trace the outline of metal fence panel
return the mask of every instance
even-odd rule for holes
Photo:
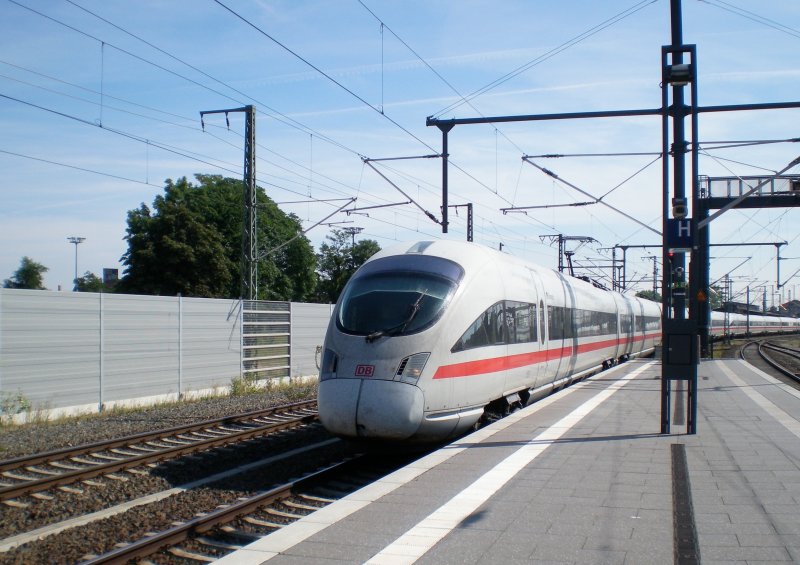
[[[99,410],[105,404],[144,398],[174,397],[178,394],[227,386],[237,376],[245,375],[259,379],[317,375],[316,351],[322,344],[333,305],[170,297],[0,289],[0,413],[7,415],[23,405],[12,400],[18,397],[35,410],[94,405]]]
[[[257,380],[275,378],[285,378],[290,376],[290,359],[291,305],[287,302],[265,301],[249,301],[242,301],[243,307],[242,333],[243,337],[242,354],[242,373],[246,378]]]
[[[0,322],[2,345],[0,349],[0,390],[5,396],[19,394],[25,397],[32,406],[43,409],[61,406],[99,402],[99,367],[100,317],[99,305],[96,295],[77,293],[73,297],[63,293],[27,290],[2,290],[2,318]]]
[[[179,359],[178,354],[179,333],[178,299],[174,297],[123,295],[104,295],[103,351],[104,371],[102,382],[103,402],[115,401],[139,396],[177,393]]]
[[[182,355],[183,365],[182,390],[195,390],[229,385],[232,379],[240,375],[240,345],[241,341],[239,320],[241,304],[239,300],[215,300],[200,298],[183,298],[183,332]]]
[[[0,392],[3,396],[4,412],[16,408],[10,399],[19,396],[37,410],[96,404],[100,409],[104,403],[144,397],[159,397],[229,385],[232,379],[240,374],[240,302],[231,300],[2,289],[0,293]]]
[[[334,305],[326,304],[314,304],[292,303],[291,353],[291,376],[303,376],[318,375],[317,354],[321,351],[328,324]]]
[[[107,303],[104,320],[105,350],[104,401],[120,400],[141,396],[173,394],[228,385],[239,373],[239,301],[191,298],[124,295],[105,295]]]

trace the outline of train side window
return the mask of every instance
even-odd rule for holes
[[[575,310],[572,308],[564,308],[564,324],[565,338],[572,338],[576,337],[575,320],[574,316]]]
[[[537,341],[536,321],[536,307],[534,304],[511,301],[506,301],[505,306],[506,312],[507,328],[509,335],[509,343],[526,343]]]
[[[591,337],[612,334],[616,334],[617,328],[617,319],[615,313],[580,309],[573,309],[575,325],[578,337]]]
[[[548,306],[548,336],[551,341],[563,339],[564,335],[564,321],[563,316],[564,310],[562,307],[552,306]]]
[[[575,337],[574,320],[575,311],[571,308],[556,306],[548,306],[548,325],[549,339],[554,340],[569,339]]]
[[[475,320],[454,345],[451,349],[451,353],[464,350],[493,345],[502,344],[507,342],[506,319],[504,312],[503,302],[502,301],[493,305],[486,310]]]

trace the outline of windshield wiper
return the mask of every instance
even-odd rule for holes
[[[408,317],[402,323],[390,328],[373,332],[365,336],[366,343],[370,343],[383,336],[389,336],[396,335],[404,331],[407,326],[415,317],[420,309],[422,301],[427,291],[427,288],[421,292],[419,297],[411,307],[411,310]]]

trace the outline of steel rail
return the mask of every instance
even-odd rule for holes
[[[140,433],[122,437],[34,454],[0,461],[0,473],[28,466],[66,459],[76,456],[83,455],[160,439],[185,433],[206,429],[210,427],[234,423],[240,423],[257,418],[278,414],[284,411],[306,409],[315,409],[317,400],[309,400],[240,414],[218,419],[212,419],[185,425],[166,428],[160,430]]]
[[[758,350],[759,354],[762,358],[767,363],[782,374],[792,379],[796,382],[800,382],[800,377],[794,372],[785,367],[779,363],[767,354],[764,350],[765,348],[763,343],[759,343]]]
[[[765,342],[764,347],[795,358],[800,359],[800,352],[796,349],[790,347],[779,345],[769,342]]]
[[[318,415],[314,413],[294,417],[279,423],[260,424],[256,427],[236,432],[226,432],[226,435],[208,439],[202,439],[190,444],[162,448],[157,451],[106,463],[100,463],[94,466],[7,486],[0,488],[0,501],[10,499],[91,478],[143,465],[214,448],[311,423],[318,419]],[[305,403],[297,403],[288,410],[311,409]],[[202,429],[212,428],[214,426],[206,424]],[[275,414],[279,412],[278,408],[270,414]],[[226,418],[221,421],[230,420]]]
[[[341,461],[296,480],[274,488],[244,500],[195,518],[165,531],[141,539],[107,553],[83,562],[83,565],[112,565],[129,563],[133,559],[151,555],[165,547],[185,541],[193,535],[207,532],[215,527],[232,521],[240,516],[248,514],[264,506],[291,496],[294,489],[323,478],[328,474],[336,472],[360,457],[356,456]]]

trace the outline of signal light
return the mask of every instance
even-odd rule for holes
[[[672,212],[673,218],[678,219],[685,219],[688,213],[687,198],[672,198]]]

